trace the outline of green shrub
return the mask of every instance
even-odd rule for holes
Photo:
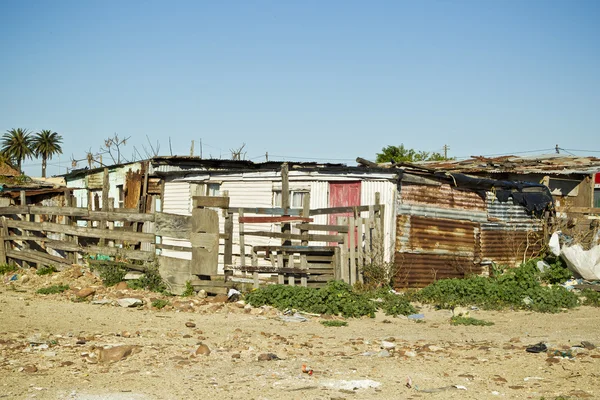
[[[0,275],[4,275],[4,274],[16,271],[19,268],[15,265],[11,264],[2,264],[4,265],[0,265]]]
[[[453,316],[451,319],[451,325],[457,326],[458,325],[463,325],[470,326],[468,325],[479,326],[489,326],[494,325],[494,323],[489,321],[486,321],[469,317],[465,317],[465,316],[460,315],[458,316]]]
[[[313,313],[322,314],[341,315],[345,317],[359,317],[367,315],[374,318],[377,305],[367,296],[355,293],[351,286],[341,281],[331,281],[323,288],[317,289],[298,286],[276,285],[270,285],[256,290],[246,295],[246,301],[253,306],[270,305],[282,310],[287,309],[296,309]]]
[[[123,280],[127,272],[124,268],[118,265],[110,264],[98,264],[93,267],[93,269],[98,271],[104,285],[108,287],[113,286],[117,284]]]
[[[195,294],[195,290],[191,283],[191,281],[186,281],[186,287],[184,291],[181,295],[183,297],[189,297]]]
[[[143,276],[138,279],[130,280],[127,282],[128,288],[136,290],[147,290],[161,293],[168,294],[168,290],[166,285],[159,273],[158,267],[155,263],[154,265],[147,266]]]
[[[43,266],[39,268],[38,268],[36,272],[37,275],[48,275],[58,271],[56,269],[54,266]]]
[[[590,289],[584,289],[581,293],[581,295],[585,297],[584,302],[583,300],[583,305],[598,307],[600,307],[600,292],[595,291]]]
[[[158,309],[161,309],[170,304],[169,301],[162,299],[157,299],[152,302],[152,307],[154,307]]]
[[[328,327],[339,327],[346,326],[349,324],[345,321],[337,320],[324,320],[319,322],[321,323],[321,324]]]
[[[494,278],[488,278],[477,276],[464,279],[447,279],[438,281],[421,290],[415,297],[422,302],[435,304],[442,308],[453,308],[457,306],[465,306],[474,305],[487,309],[498,309],[507,308],[528,309],[539,312],[558,312],[564,308],[572,308],[578,306],[578,296],[560,286],[542,286],[540,273],[536,265],[536,260],[531,260],[517,268],[513,268]]]
[[[560,284],[565,282],[571,278],[573,274],[566,266],[560,258],[555,258],[551,259],[546,260],[550,266],[544,272],[540,274],[541,281],[551,284]]]
[[[61,293],[71,288],[67,285],[54,285],[48,287],[42,288],[37,291],[38,294],[45,294],[43,295],[50,294],[54,294]]]

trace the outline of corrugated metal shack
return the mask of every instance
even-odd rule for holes
[[[513,266],[538,253],[541,248],[544,211],[553,201],[546,187],[539,184],[522,183],[478,178],[466,175],[437,172],[425,169],[401,168],[405,171],[401,176],[398,193],[395,264],[396,270],[395,287],[423,287],[437,280],[447,278],[461,278],[467,275],[486,273],[492,263]]]
[[[229,196],[231,208],[268,208],[280,206],[282,185],[281,170],[283,162],[272,162],[256,163],[244,160],[220,160],[178,156],[174,157],[157,157],[151,160],[151,173],[164,180],[163,212],[184,215],[192,215],[192,196]],[[375,203],[375,193],[379,193],[381,204],[386,204],[384,220],[384,259],[389,262],[393,259],[395,210],[398,175],[397,171],[388,169],[367,169],[360,167],[349,167],[345,165],[309,162],[289,162],[289,184],[291,208],[301,209],[304,195],[310,194],[310,209],[345,206],[371,205]],[[176,258],[191,259],[189,240],[163,238],[163,255]],[[281,244],[281,239],[254,236],[246,239],[245,246],[271,246]],[[239,225],[235,223],[233,233],[233,264],[239,264]],[[281,228],[272,223],[257,223],[246,227],[246,231],[277,231]],[[313,218],[315,224],[328,225],[328,215],[317,215]],[[224,263],[223,258],[224,250],[221,244],[219,252],[219,271],[223,271]],[[220,232],[224,231],[225,218],[220,214]],[[344,188],[354,188],[352,196],[345,196]]]

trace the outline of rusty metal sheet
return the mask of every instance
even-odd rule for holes
[[[542,248],[542,231],[522,231],[496,230],[484,229],[482,226],[481,237],[481,257],[483,262],[493,262],[499,265],[505,265],[511,267],[517,266],[525,260],[537,256]]]
[[[160,178],[149,178],[148,180],[148,184],[147,193],[150,194],[161,194],[162,188],[162,179]]]
[[[480,274],[482,270],[480,265],[473,262],[472,257],[462,257],[454,255],[426,254],[406,253],[396,253],[394,265],[395,265],[394,288],[422,288],[440,279],[461,278],[473,274]]]
[[[478,230],[479,224],[468,221],[451,220],[451,219],[428,218],[416,216],[397,216],[397,237],[396,250],[402,252],[432,253],[441,254],[453,254],[474,257],[476,249],[476,233]]]
[[[478,194],[473,191],[461,190],[453,187],[448,184],[444,184],[440,186],[431,186],[402,183],[400,190],[400,202],[406,204],[426,204],[430,205],[435,204],[436,207],[445,208],[467,210],[474,210],[485,211],[485,202]]]

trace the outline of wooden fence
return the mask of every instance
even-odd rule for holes
[[[236,270],[253,275],[246,280],[257,286],[265,274],[276,275],[277,282],[307,286],[320,286],[331,279],[341,279],[351,284],[363,281],[362,270],[365,265],[381,261],[382,255],[384,205],[380,205],[377,197],[374,205],[366,206],[309,209],[307,195],[303,209],[279,208],[229,208],[229,197],[194,197],[194,206],[191,217],[157,212],[142,213],[135,209],[113,209],[111,199],[103,203],[108,206],[101,211],[70,206],[71,197],[63,207],[25,205],[25,196],[21,196],[22,205],[0,208],[0,263],[15,262],[25,266],[54,266],[60,269],[76,264],[114,264],[124,268],[143,272],[149,264],[158,261],[163,277],[172,287],[174,293],[181,292],[189,280],[197,290],[202,289],[215,293],[222,293],[232,286],[231,277]],[[162,237],[190,240],[191,260],[156,255],[163,250],[181,250],[163,243]],[[246,241],[249,236],[274,238],[282,241],[278,246],[247,246]],[[246,226],[257,223],[281,223],[281,231],[272,232],[247,230]],[[336,226],[313,224],[314,215],[338,215]],[[239,263],[233,262],[234,223],[239,223]],[[219,243],[223,246],[224,276],[218,274]],[[219,232],[219,218],[215,208],[220,208],[225,220],[223,231]]]

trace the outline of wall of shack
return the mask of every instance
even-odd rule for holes
[[[424,287],[437,280],[448,278],[462,278],[470,274],[479,274],[487,272],[487,267],[493,262],[509,266],[518,265],[523,259],[533,255],[541,249],[540,235],[542,228],[541,222],[527,213],[521,205],[514,205],[511,201],[504,203],[499,202],[494,193],[489,192],[485,194],[485,199],[475,191],[459,189],[449,184],[430,185],[401,182],[398,190],[397,213],[396,219],[395,274],[394,285],[398,288],[415,288]]]

